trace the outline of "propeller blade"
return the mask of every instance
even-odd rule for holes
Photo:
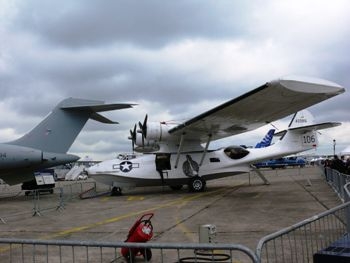
[[[136,130],[137,126],[135,123],[134,128],[133,130],[130,130],[131,136],[133,141],[136,142]]]
[[[137,134],[136,136],[137,131],[136,130],[137,126],[135,123],[134,128],[132,131],[130,128],[130,135],[129,139],[133,140],[132,141],[132,151],[134,152],[135,147],[134,147],[136,142],[136,138]]]
[[[142,130],[145,138],[147,138],[147,125],[148,115],[146,114],[142,127],[144,128]]]
[[[139,132],[142,133],[143,131],[143,126],[141,122],[139,120],[138,124],[140,129]]]
[[[140,129],[138,132],[140,132],[142,135],[142,146],[144,149],[144,141],[147,136],[147,124],[148,117],[147,113],[144,120],[142,124],[139,120],[138,124]]]

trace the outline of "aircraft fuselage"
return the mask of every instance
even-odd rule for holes
[[[67,163],[76,161],[80,158],[74,155],[62,153],[56,153],[44,152],[38,149],[27,147],[15,145],[5,144],[0,144],[0,178],[7,182],[9,184],[16,184],[22,182],[25,180],[30,180],[34,178],[34,171]]]
[[[267,155],[265,149],[245,149],[239,146],[233,146],[213,151],[208,151],[205,155],[202,164],[203,152],[181,153],[178,158],[177,153],[170,154],[168,153],[162,153],[135,155],[121,155],[117,158],[99,163],[93,166],[88,169],[89,176],[106,185],[121,187],[153,186],[165,184],[168,185],[182,185],[187,184],[193,178],[198,176],[204,179],[205,181],[248,172],[251,170],[250,164],[262,159],[270,158],[271,154]],[[275,151],[273,155],[279,155],[278,151]]]

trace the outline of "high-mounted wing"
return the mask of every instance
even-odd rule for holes
[[[300,110],[342,93],[346,90],[336,83],[320,79],[316,79],[295,77],[288,77],[269,82],[247,93],[216,107],[185,122],[169,130],[170,134],[177,136],[184,134],[187,140],[199,140],[205,143],[211,135],[211,140],[215,140],[238,134],[252,130],[271,122],[285,117]]]

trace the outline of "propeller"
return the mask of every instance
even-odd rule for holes
[[[144,148],[144,139],[147,138],[147,123],[148,115],[146,114],[145,118],[143,123],[140,122],[140,120],[138,124],[139,124],[140,131],[139,131],[142,135],[142,145]]]
[[[132,151],[134,151],[136,140],[136,130],[137,126],[135,123],[134,128],[132,131],[130,128],[130,134],[129,139],[132,140]]]

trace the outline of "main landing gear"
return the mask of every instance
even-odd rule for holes
[[[113,188],[112,186],[111,195],[112,196],[121,196],[122,194],[122,189],[119,187],[114,186]]]
[[[197,175],[189,180],[189,184],[188,184],[190,191],[195,192],[199,192],[204,191],[206,184],[205,180]]]

